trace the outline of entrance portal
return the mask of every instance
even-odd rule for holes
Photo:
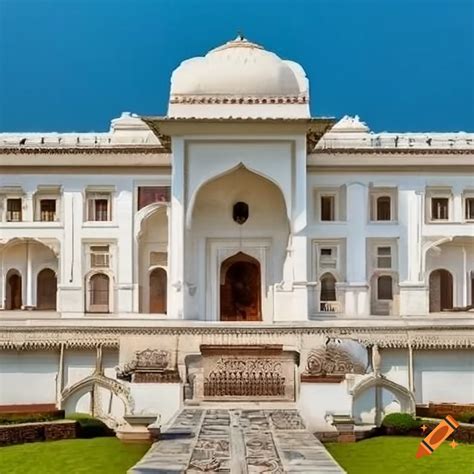
[[[225,260],[221,265],[220,288],[220,312],[222,321],[259,321],[262,319],[261,314],[261,275],[259,262],[255,259],[241,252]]]
[[[22,284],[21,277],[16,270],[10,270],[7,275],[6,296],[6,310],[17,310],[21,309],[22,303]]]

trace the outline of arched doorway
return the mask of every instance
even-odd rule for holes
[[[17,270],[11,270],[7,273],[6,282],[6,310],[20,310],[22,306],[22,280],[20,275]]]
[[[89,283],[89,306],[88,311],[90,312],[105,313],[109,312],[109,285],[110,281],[108,275],[101,273],[96,273],[90,278]]]
[[[37,276],[37,301],[36,308],[42,310],[56,310],[57,279],[54,271],[48,268],[39,272]]]
[[[255,259],[241,252],[225,260],[221,265],[220,292],[220,313],[222,321],[259,321],[262,319],[261,310],[261,275],[259,262]]]
[[[167,310],[167,276],[166,271],[162,268],[156,268],[150,272],[149,279],[149,308],[150,313],[157,313],[166,314]]]
[[[451,273],[444,269],[438,269],[431,272],[429,279],[429,312],[439,312],[444,310],[453,308],[453,278]]]

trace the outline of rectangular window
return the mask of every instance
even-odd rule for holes
[[[448,220],[449,216],[449,211],[448,213],[449,205],[449,198],[431,198],[431,214],[432,220]]]
[[[87,219],[89,221],[111,221],[111,198],[110,194],[102,193],[95,193],[87,197],[88,206],[87,210],[88,214]]]
[[[470,197],[465,199],[465,219],[468,220],[474,220],[474,197]]]
[[[102,246],[90,246],[91,264],[91,268],[109,268],[109,245],[104,245]]]
[[[322,269],[333,268],[337,268],[337,251],[335,247],[320,247],[320,252],[319,267]]]
[[[377,198],[376,205],[376,221],[391,221],[391,198],[388,196],[382,196]]]
[[[56,220],[56,199],[40,199],[40,220],[43,221],[51,222]]]
[[[392,265],[391,266],[392,261],[391,252],[391,247],[383,246],[385,247],[377,247],[377,268],[390,269]]]
[[[138,210],[150,204],[160,202],[170,202],[170,192],[171,188],[168,186],[157,187],[155,186],[144,186],[138,188]]]
[[[321,220],[324,221],[334,221],[335,219],[335,197],[333,196],[321,196]]]
[[[8,222],[22,222],[22,198],[12,198],[7,200],[7,213],[6,218]]]

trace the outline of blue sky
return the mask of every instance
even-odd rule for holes
[[[310,79],[312,115],[342,117],[346,114],[359,114],[374,131],[474,131],[474,0],[24,0],[0,0],[0,131],[100,131],[108,129],[110,119],[125,111],[147,114],[165,115],[171,71],[184,59],[205,53],[210,49],[236,36],[237,31],[281,56],[301,63]]]

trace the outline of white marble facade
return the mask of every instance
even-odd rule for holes
[[[357,117],[311,118],[309,110],[309,83],[302,67],[240,37],[200,57],[183,62],[172,74],[168,114],[163,117],[143,117],[127,113],[112,121],[109,133],[0,133],[0,325],[5,329],[0,343],[5,352],[0,359],[0,405],[51,403],[83,411],[91,408],[90,394],[101,376],[116,381],[113,367],[122,361],[128,335],[161,334],[155,341],[138,344],[136,349],[171,344],[166,331],[173,331],[181,383],[149,384],[149,396],[144,388],[129,382],[126,397],[115,385],[99,384],[103,389],[121,397],[125,408],[106,403],[108,412],[119,418],[135,394],[134,411],[147,411],[169,405],[170,414],[181,407],[192,364],[188,358],[210,339],[225,339],[219,331],[230,332],[223,344],[262,344],[261,331],[284,330],[319,337],[349,337],[367,347],[380,347],[383,375],[412,394],[416,403],[474,401],[473,333],[474,277],[474,133],[375,133]],[[340,384],[295,384],[295,403],[317,426],[329,411],[374,413],[375,402],[369,390],[356,402],[352,387],[357,381],[346,380]],[[301,355],[299,372],[303,373],[308,347],[285,342],[278,334],[269,337]],[[460,389],[439,386],[434,377],[460,381]],[[181,346],[188,334],[193,350]],[[245,286],[246,296],[239,300],[239,285]],[[81,343],[60,337],[66,327],[70,338]],[[38,390],[23,391],[32,382]],[[78,401],[72,403],[71,386]]]

